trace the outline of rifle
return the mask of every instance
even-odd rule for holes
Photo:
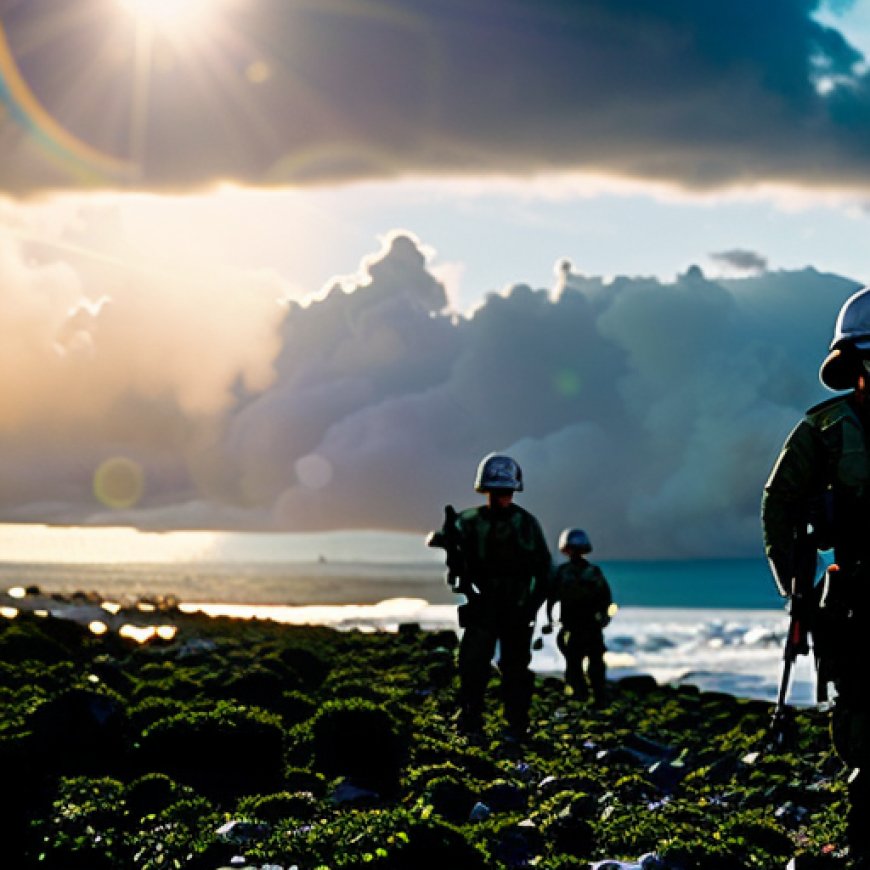
[[[815,611],[818,604],[818,594],[815,586],[818,562],[818,552],[814,534],[810,530],[811,526],[798,530],[794,545],[793,575],[791,579],[790,620],[782,657],[782,671],[776,705],[771,719],[769,731],[769,742],[772,747],[781,749],[793,742],[795,729],[791,708],[787,702],[793,667],[798,656],[810,654],[809,638],[813,630]]]
[[[457,523],[457,513],[452,505],[446,505],[444,511],[444,522],[441,530],[430,532],[426,540],[427,547],[445,549],[447,570],[446,579],[447,584],[454,593],[463,593],[470,597],[473,592],[473,585],[467,576],[467,569],[466,560],[462,550],[462,544]]]

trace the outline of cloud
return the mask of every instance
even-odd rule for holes
[[[97,506],[92,489],[97,469],[112,457],[126,458],[147,468],[146,499],[156,505],[194,491],[190,467],[211,436],[213,424],[242,396],[265,389],[275,375],[271,366],[280,345],[279,327],[285,310],[276,303],[284,290],[273,278],[259,274],[147,270],[74,255],[77,226],[87,225],[93,217],[86,209],[69,217],[67,228],[56,232],[67,241],[55,249],[17,240],[7,226],[0,239],[0,363],[6,375],[0,397],[0,474],[3,480],[0,509],[8,519],[78,522]],[[111,210],[100,213],[103,233],[120,234]],[[123,261],[124,241],[118,235],[119,262]]]
[[[767,258],[756,252],[739,248],[724,251],[711,253],[709,258],[719,264],[735,270],[749,272],[762,272],[766,270],[768,265]]]
[[[518,285],[505,295],[492,294],[472,316],[453,325],[449,364],[437,380],[405,383],[396,389],[371,384],[364,402],[331,419],[316,447],[306,442],[304,452],[329,466],[329,483],[313,489],[285,474],[286,487],[276,496],[274,520],[281,528],[314,529],[326,522],[339,526],[420,529],[437,522],[441,503],[472,501],[471,484],[476,460],[490,450],[508,450],[523,464],[528,482],[522,501],[542,518],[553,540],[562,526],[587,525],[604,553],[622,556],[750,556],[758,551],[758,507],[761,488],[783,438],[808,405],[823,396],[815,372],[839,303],[856,287],[854,281],[807,271],[710,282],[696,266],[673,283],[622,277],[610,283],[578,275],[563,264],[555,293]],[[269,455],[258,449],[248,454],[253,465],[276,468]],[[434,332],[443,315],[436,314],[422,328]],[[439,336],[440,356],[448,353],[447,336]],[[275,485],[277,478],[261,468],[258,475]],[[344,304],[372,289],[359,287]]]
[[[562,527],[581,524],[607,557],[752,556],[759,551],[758,508],[761,489],[783,439],[807,407],[825,396],[816,376],[838,308],[856,282],[810,269],[712,280],[694,266],[670,283],[648,278],[584,276],[562,261],[552,289],[520,285],[487,296],[472,314],[452,311],[435,254],[409,233],[395,232],[352,275],[333,281],[324,296],[305,305],[274,306],[281,289],[274,281],[242,273],[195,281],[186,274],[121,273],[107,264],[25,256],[26,244],[0,243],[0,353],[5,370],[17,373],[0,398],[0,520],[280,530],[373,529],[422,531],[440,522],[442,505],[475,503],[472,480],[478,459],[494,449],[512,453],[524,468],[527,487],[520,501],[540,517],[553,543]],[[120,469],[136,483],[135,499],[126,491],[102,496],[93,479],[98,469]]]
[[[761,15],[754,0],[720,3],[583,0],[449,0],[420,6],[389,0],[374,4],[217,0],[195,30],[156,33],[150,43],[137,39],[135,23],[113,0],[81,0],[59,17],[53,0],[6,4],[0,19],[9,51],[0,46],[5,112],[0,121],[0,185],[18,191],[82,185],[185,189],[226,181],[257,185],[301,184],[417,173],[525,174],[557,170],[600,172],[673,182],[694,189],[768,182],[864,189],[868,187],[870,116],[866,109],[870,80],[861,55],[837,29],[818,21],[816,0],[793,0],[766,5]]]

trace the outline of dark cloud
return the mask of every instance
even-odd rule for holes
[[[488,297],[471,316],[457,316],[416,240],[399,233],[363,263],[359,277],[305,307],[293,304],[279,320],[269,308],[243,313],[227,288],[223,312],[212,295],[167,320],[172,294],[147,317],[131,300],[154,290],[136,285],[84,313],[75,303],[78,273],[68,267],[31,265],[0,245],[0,291],[8,317],[0,328],[0,362],[22,376],[6,387],[25,401],[0,401],[0,519],[177,527],[307,530],[358,528],[420,531],[439,522],[442,504],[475,502],[472,482],[478,458],[493,450],[508,451],[522,463],[528,487],[521,501],[541,517],[552,539],[567,524],[587,527],[607,556],[748,556],[758,553],[758,507],[761,488],[782,440],[806,407],[825,396],[816,376],[841,302],[857,287],[853,281],[807,269],[712,281],[695,266],[672,282],[623,277],[607,282],[561,265],[556,288],[538,291],[522,284]],[[95,470],[114,456],[139,464],[146,481],[142,500],[126,509],[110,511],[94,496]],[[52,346],[51,337],[85,330],[79,349]],[[235,318],[236,345],[226,344],[226,317]]]
[[[710,259],[719,264],[737,270],[749,272],[764,272],[769,264],[767,258],[756,252],[744,249],[731,249],[725,251],[710,253]]]
[[[389,308],[377,281],[333,300],[329,320],[344,332],[332,339],[355,355],[348,311],[367,311],[368,329],[387,334],[402,322],[403,350],[388,366],[394,374],[386,378],[379,359],[357,368],[351,392],[344,370],[324,375],[317,382],[318,407],[311,406],[310,383],[303,397],[287,371],[274,386],[241,413],[248,432],[285,431],[272,449],[252,448],[236,427],[231,440],[236,479],[270,481],[262,493],[273,505],[273,520],[281,528],[316,529],[324,525],[419,530],[437,521],[441,503],[474,501],[471,484],[477,459],[491,450],[507,450],[524,464],[528,485],[522,501],[542,517],[552,537],[566,524],[589,525],[606,553],[624,556],[723,556],[758,552],[758,495],[780,444],[805,407],[824,395],[815,374],[840,302],[856,288],[854,282],[809,270],[711,282],[695,267],[669,285],[653,279],[620,278],[608,284],[563,268],[556,293],[518,285],[504,295],[491,294],[471,318],[454,321],[435,311],[412,322],[407,313],[426,278],[422,263],[399,253],[396,243],[383,257],[406,263],[404,282],[395,282]],[[288,337],[326,314],[312,309],[292,311],[285,328],[285,349],[294,343]],[[299,478],[299,457],[321,461],[329,474],[313,485]],[[294,438],[299,420],[322,433]],[[337,404],[326,410],[324,397],[333,397]]]
[[[0,16],[13,61],[3,66],[6,113],[0,124],[0,184],[9,191],[83,184],[186,188],[220,180],[267,185],[388,176],[404,172],[528,172],[555,169],[604,170],[698,187],[769,180],[866,187],[870,173],[870,75],[862,71],[860,54],[838,31],[815,20],[819,0],[783,0],[760,7],[752,0],[719,3],[586,0],[436,0],[412,4],[391,0],[376,3],[267,0],[213,0],[213,14],[189,34],[159,34],[150,45],[136,42],[134,28],[116,0],[77,0],[58,11],[58,0],[1,0]]]

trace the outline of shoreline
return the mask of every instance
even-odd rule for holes
[[[787,626],[786,614],[774,610],[627,607],[620,609],[605,633],[607,670],[612,679],[646,674],[662,685],[689,685],[742,698],[773,701],[777,693],[781,664],[781,652]],[[180,621],[201,613],[212,619],[262,620],[285,626],[324,626],[348,631],[397,633],[403,625],[416,625],[426,631],[447,630],[459,635],[455,604],[432,603],[419,597],[393,597],[370,603],[311,604],[297,605],[183,601],[173,595],[148,595],[135,598],[106,598],[95,592],[71,594],[20,588],[0,592],[0,617],[13,618],[23,612],[71,620],[90,628],[94,633],[115,632],[144,643],[157,637],[172,638]],[[543,644],[533,655],[531,669],[539,675],[561,676],[565,663],[555,644],[555,635],[540,636],[541,614],[535,632]],[[808,657],[797,661],[791,699],[802,708],[815,704],[812,666]]]

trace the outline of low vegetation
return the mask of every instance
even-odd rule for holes
[[[171,643],[155,640],[141,647],[109,633],[98,637],[70,622],[27,615],[0,621],[0,756],[8,797],[2,818],[4,866],[56,870],[275,868],[306,870],[429,868],[585,868],[606,858],[640,863],[652,870],[703,870],[783,867],[795,853],[827,867],[842,840],[846,789],[843,770],[830,748],[825,716],[817,711],[799,712],[795,739],[786,752],[765,747],[770,705],[686,688],[661,687],[643,676],[613,684],[609,704],[597,710],[566,699],[561,679],[538,679],[530,736],[522,744],[506,739],[494,682],[485,734],[473,742],[455,733],[455,637],[449,632],[430,634],[408,626],[396,634],[344,632],[174,614],[179,631]]]

